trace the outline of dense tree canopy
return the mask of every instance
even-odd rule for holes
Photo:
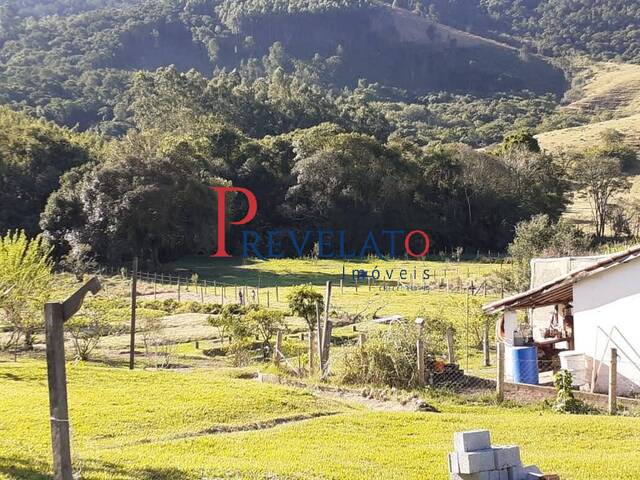
[[[39,216],[50,194],[58,188],[61,175],[66,171],[74,167],[88,162],[91,156],[90,147],[95,139],[87,135],[79,135],[50,123],[33,120],[4,108],[0,109],[0,233],[12,229],[24,229],[31,235],[38,231]]]
[[[0,103],[11,106],[0,111],[0,231],[24,227],[31,235],[41,228],[59,256],[70,250],[115,264],[135,254],[156,263],[190,253],[207,253],[215,247],[216,201],[210,185],[233,185],[251,189],[262,207],[250,227],[260,233],[276,228],[349,230],[349,247],[359,246],[369,230],[427,230],[436,248],[463,247],[500,249],[510,243],[517,223],[541,213],[556,222],[565,208],[569,185],[562,163],[540,151],[531,133],[539,125],[575,124],[584,118],[552,115],[565,84],[563,74],[537,54],[558,55],[570,50],[600,57],[637,59],[637,6],[616,0],[591,1],[602,18],[589,18],[587,2],[534,0],[526,3],[507,0],[395,0],[392,7],[373,1],[249,0],[136,1],[132,0],[20,0],[0,8]],[[610,134],[597,155],[615,158],[630,170],[636,157]],[[470,30],[511,43],[514,49],[466,35]],[[241,195],[229,199],[231,212],[243,210]],[[230,229],[229,244],[237,248],[239,229]],[[472,147],[498,146],[481,153]],[[68,129],[35,118],[54,120]],[[437,21],[462,29],[445,29]],[[608,35],[613,40],[608,48],[603,40]]]

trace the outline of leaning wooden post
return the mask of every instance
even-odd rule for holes
[[[137,295],[137,284],[138,262],[138,258],[134,256],[133,263],[131,291],[131,310],[130,333],[130,341],[129,364],[129,369],[134,370],[135,352],[135,343],[136,321]]]
[[[70,436],[68,409],[64,344],[64,323],[72,317],[81,307],[85,296],[89,292],[95,295],[101,288],[100,282],[94,277],[62,303],[56,302],[46,303],[44,308],[47,368],[50,410],[50,419],[54,474],[55,480],[73,480],[71,457]]]
[[[503,342],[497,342],[497,373],[496,390],[497,400],[499,403],[503,402],[504,398],[505,367],[505,346]]]
[[[418,382],[419,386],[424,386],[426,377],[425,373],[424,352],[424,345],[423,341],[420,337],[416,342],[417,350],[417,362],[418,378]]]
[[[447,327],[446,332],[446,336],[448,355],[448,364],[455,364],[455,357],[454,338],[453,327]]]
[[[609,373],[609,389],[608,406],[608,410],[610,415],[616,415],[617,413],[617,348],[611,348],[610,370]]]
[[[486,321],[483,330],[483,346],[484,366],[488,368],[491,364],[490,359],[489,332],[488,321]]]

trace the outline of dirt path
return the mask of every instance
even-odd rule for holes
[[[345,403],[352,406],[361,406],[373,411],[390,412],[436,412],[437,410],[416,395],[410,395],[402,392],[398,393],[388,389],[378,390],[367,388],[361,391],[333,386],[308,384],[302,381],[289,379],[270,374],[258,373],[257,380],[263,383],[270,383],[305,389],[318,397]]]

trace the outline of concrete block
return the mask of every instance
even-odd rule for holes
[[[523,480],[523,478],[526,474],[523,469],[522,466],[516,466],[512,467],[509,467],[506,469],[507,473],[507,480]]]
[[[491,448],[490,436],[490,432],[486,430],[479,430],[473,431],[458,432],[454,433],[454,448],[456,452],[470,452],[489,449]]]
[[[543,478],[541,470],[536,466],[534,465],[530,465],[532,466],[527,466],[523,468],[523,476],[521,480],[533,480]]]
[[[463,474],[469,474],[486,471],[493,470],[495,469],[495,463],[493,449],[488,449],[486,450],[481,450],[469,452],[456,452],[459,468],[459,472]]]
[[[491,473],[492,472],[484,471],[482,472],[478,472],[470,474],[456,474],[454,473],[450,474],[450,480],[494,480],[490,477]]]
[[[449,472],[452,473],[460,473],[460,472],[457,453],[456,455],[455,451],[454,453],[449,453],[448,456]]]
[[[495,464],[495,469],[504,469],[509,467],[522,466],[520,455],[520,451],[518,446],[497,446],[493,448],[494,452]]]

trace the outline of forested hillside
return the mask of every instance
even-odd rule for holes
[[[374,229],[428,228],[436,249],[459,247],[501,249],[512,239],[516,223],[541,213],[555,220],[563,214],[571,186],[567,160],[542,153],[531,132],[583,125],[593,115],[585,109],[556,110],[569,82],[558,65],[569,65],[564,53],[636,59],[638,22],[634,7],[611,0],[586,2],[427,0],[422,1],[226,0],[19,0],[0,7],[0,93],[2,133],[0,141],[1,230],[23,228],[32,234],[41,229],[59,254],[87,252],[114,265],[135,253],[156,262],[210,249],[214,238],[214,200],[206,185],[234,184],[251,188],[266,207],[253,226],[261,232],[274,227],[343,229],[348,224],[355,239]],[[586,4],[615,19],[589,18]],[[568,24],[551,24],[554,15]],[[481,154],[473,148],[493,146]],[[616,40],[607,47],[604,37]]]
[[[534,51],[552,56],[564,56],[580,53],[600,59],[617,59],[640,63],[640,2],[624,0],[384,0],[398,6],[422,13],[432,18],[466,31],[472,31],[482,35],[500,39],[515,45],[529,47],[529,51]]]
[[[562,93],[565,82],[560,71],[534,56],[524,56],[515,49],[443,26],[428,18],[367,0],[353,2],[289,1],[285,2],[200,0],[195,2],[168,2],[157,0],[138,2],[107,2],[99,9],[96,2],[67,0],[55,2],[24,2],[4,7],[0,12],[0,98],[3,102],[25,107],[36,114],[66,125],[86,129],[104,121],[121,120],[126,116],[126,91],[136,70],[150,70],[174,64],[179,71],[194,69],[209,79],[222,69],[254,69],[276,42],[291,60],[282,66],[287,74],[302,69],[310,72],[305,81],[330,89],[354,88],[360,80],[406,91],[413,100],[426,93],[440,91],[489,95],[500,92]],[[37,17],[26,17],[31,9]],[[54,11],[61,16],[45,16]]]

